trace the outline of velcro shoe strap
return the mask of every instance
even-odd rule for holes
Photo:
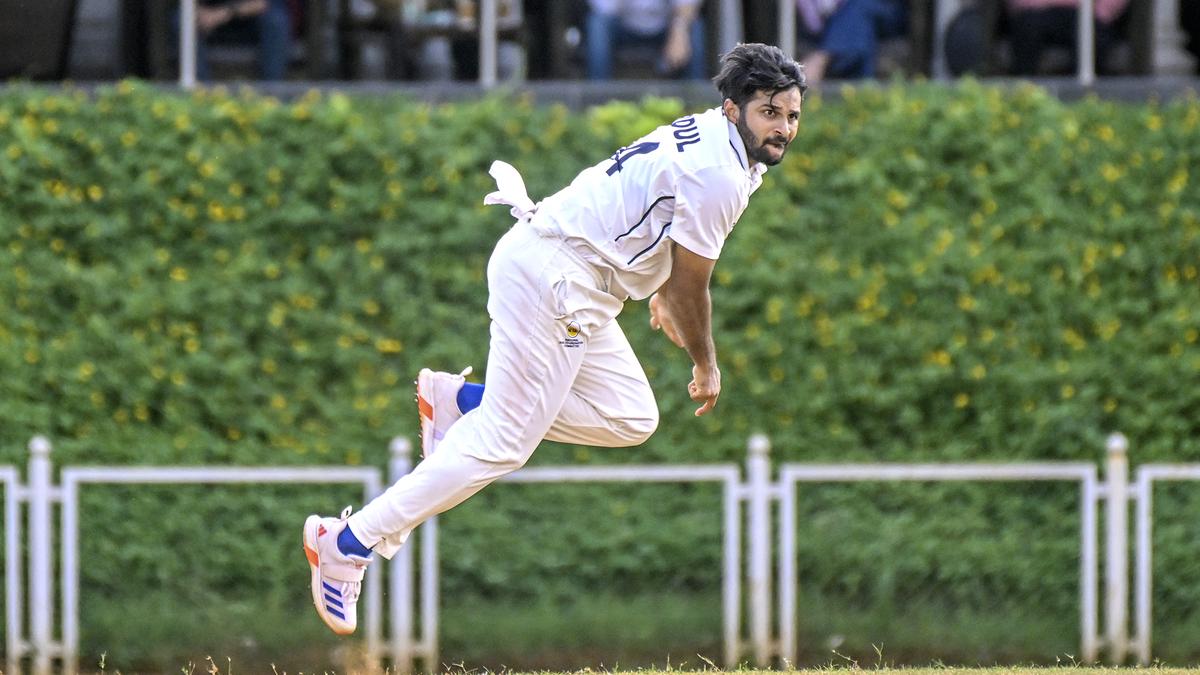
[[[339,581],[348,582],[361,582],[365,574],[365,566],[360,567],[349,563],[341,563],[325,562],[320,565],[321,576]]]

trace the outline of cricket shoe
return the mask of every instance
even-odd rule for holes
[[[336,634],[345,635],[353,633],[356,628],[356,607],[366,567],[372,558],[342,554],[338,547],[338,536],[347,525],[346,521],[352,511],[348,505],[339,518],[310,515],[306,520],[303,530],[303,547],[311,569],[311,593],[318,615]]]
[[[416,391],[421,433],[422,457],[430,457],[451,426],[463,415],[458,406],[457,397],[465,382],[465,377],[472,373],[472,367],[468,366],[460,374],[433,371],[427,368],[420,370],[416,382]]]

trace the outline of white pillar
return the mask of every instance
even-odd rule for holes
[[[488,89],[495,87],[498,77],[498,41],[497,0],[481,0],[479,7],[480,51],[479,64],[479,83],[483,88]]]
[[[1179,24],[1179,0],[1155,0],[1152,42],[1154,46],[1154,75],[1188,75],[1193,73],[1194,61],[1184,48],[1186,37]]]
[[[1094,29],[1095,25],[1094,0],[1082,0],[1078,14],[1077,39],[1077,76],[1079,84],[1084,87],[1091,87],[1095,81],[1095,40]]]
[[[407,675],[413,672],[413,552],[411,546],[403,546],[389,566],[390,622],[391,633],[390,648],[392,662],[391,670],[401,675]],[[394,437],[390,444],[389,478],[393,483],[411,471],[411,442],[405,437]]]
[[[795,58],[796,52],[797,26],[796,27],[797,10],[794,0],[781,0],[778,7],[779,41],[778,47],[791,58]]]
[[[1150,665],[1151,654],[1152,606],[1152,517],[1152,499],[1153,483],[1143,468],[1138,473],[1135,493],[1137,498],[1135,524],[1135,631],[1133,643],[1138,664],[1142,666]]]
[[[1114,433],[1107,438],[1106,447],[1108,453],[1106,470],[1107,496],[1105,608],[1106,620],[1106,640],[1110,655],[1110,661],[1114,666],[1123,664],[1129,647],[1127,622],[1128,612],[1128,474],[1127,440],[1122,434]]]
[[[749,546],[750,550],[748,572],[750,611],[750,633],[755,666],[768,667],[771,653],[770,642],[770,556],[770,488],[769,440],[765,435],[757,434],[749,438],[747,463],[749,532]]]
[[[28,470],[29,491],[29,544],[30,622],[34,675],[47,675],[51,672],[53,639],[52,634],[53,615],[52,558],[51,486],[50,441],[42,436],[36,436],[29,443],[28,448],[31,454]]]
[[[180,51],[179,65],[180,73],[180,86],[185,89],[193,89],[196,84],[196,48],[197,38],[196,15],[196,0],[182,0],[180,7],[179,35]]]
[[[721,0],[719,7],[720,22],[718,28],[718,54],[725,54],[743,40],[744,34],[741,10],[741,3],[737,0]]]

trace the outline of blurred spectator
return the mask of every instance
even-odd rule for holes
[[[634,48],[651,48],[657,50],[656,75],[663,77],[685,77],[691,79],[705,78],[705,31],[703,21],[699,14],[701,0],[589,0],[590,10],[586,25],[586,50],[588,77],[594,81],[612,78],[615,52]]]
[[[1007,0],[1010,21],[1013,61],[1013,74],[1027,76],[1040,75],[1043,52],[1046,46],[1066,47],[1070,51],[1071,71],[1077,70],[1078,0]],[[1112,49],[1118,38],[1116,24],[1128,5],[1128,0],[1094,0],[1096,73],[1104,75],[1113,73],[1110,60]]]
[[[1187,48],[1196,60],[1197,66],[1200,73],[1200,3],[1192,0],[1180,2],[1179,9],[1181,27],[1188,37]]]
[[[809,84],[818,83],[826,77],[841,78],[868,78],[875,77],[880,40],[905,34],[908,23],[908,8],[906,0],[797,0],[801,21],[801,32],[817,43],[817,49],[803,58]]]
[[[285,77],[291,46],[291,19],[287,0],[199,0],[196,10],[197,38],[197,78],[202,81],[210,80],[212,75],[209,54],[210,45],[220,43],[244,43],[257,44],[259,53],[258,62],[260,79],[267,81],[281,80]]]

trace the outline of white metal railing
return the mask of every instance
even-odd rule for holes
[[[1153,482],[1161,480],[1200,480],[1200,465],[1142,465],[1135,485],[1130,487],[1126,439],[1118,433],[1108,437],[1105,475],[1101,482],[1094,464],[1057,462],[994,464],[783,464],[776,481],[772,481],[768,438],[758,434],[749,439],[744,482],[735,464],[530,467],[503,478],[506,483],[617,482],[665,483],[706,482],[722,484],[722,628],[725,666],[734,667],[748,653],[756,666],[768,666],[775,655],[792,664],[796,651],[796,487],[802,482],[891,481],[1077,481],[1081,484],[1080,571],[1081,659],[1095,661],[1099,647],[1107,647],[1111,663],[1123,663],[1130,647],[1142,665],[1151,659],[1151,526]],[[15,467],[0,465],[0,481],[5,493],[6,672],[17,675],[27,657],[36,675],[50,673],[57,658],[66,673],[76,672],[79,635],[79,489],[85,484],[341,483],[362,484],[366,501],[382,491],[381,471],[368,467],[63,467],[59,485],[54,485],[49,440],[36,436],[29,444],[28,484],[23,484]],[[439,668],[437,518],[419,527],[420,565],[412,564],[416,546],[404,546],[388,567],[390,639],[382,646],[382,565],[372,565],[364,599],[364,629],[367,651],[376,664],[386,652],[396,673],[411,673],[418,658],[430,672]],[[1100,499],[1108,500],[1105,522],[1105,636],[1097,636],[1097,510]],[[1130,500],[1136,501],[1135,637],[1130,641],[1127,629],[1128,522],[1125,514]],[[54,640],[54,537],[52,515],[54,504],[61,503],[61,640]],[[397,437],[390,445],[389,477],[393,482],[411,470],[411,442]],[[777,608],[771,602],[772,503],[780,502]],[[23,594],[21,503],[28,503],[28,605]],[[420,570],[420,636],[415,635],[413,581],[418,566]],[[745,507],[747,560],[742,568],[742,503]],[[772,638],[771,615],[777,609],[778,640]],[[749,586],[747,609],[742,611],[742,581]],[[28,640],[22,620],[27,606],[29,614]]]
[[[1095,464],[1041,462],[1020,464],[917,464],[899,465],[881,464],[783,465],[779,476],[782,484],[779,614],[780,655],[785,662],[794,663],[796,659],[796,606],[797,584],[796,557],[796,485],[801,482],[915,481],[926,482],[959,481],[1075,481],[1081,485],[1080,565],[1081,655],[1084,662],[1095,662],[1099,640],[1096,635],[1097,585],[1097,516],[1096,512],[1097,472]]]
[[[1132,495],[1136,502],[1135,527],[1135,636],[1131,644],[1139,663],[1145,665],[1151,661],[1152,609],[1152,490],[1155,481],[1200,481],[1200,464],[1148,464],[1139,467],[1135,486]]]
[[[31,649],[30,643],[22,639],[23,597],[21,583],[23,576],[21,550],[20,505],[22,488],[17,471],[13,466],[0,467],[0,481],[3,485],[5,496],[5,582],[6,608],[6,665],[9,673],[19,673],[19,665],[23,654],[28,653]]]
[[[61,471],[62,597],[62,656],[64,672],[74,672],[78,660],[79,620],[79,529],[78,525],[79,487],[85,484],[269,484],[273,483],[362,484],[364,500],[368,500],[383,491],[379,469],[363,467],[67,467]],[[364,632],[368,658],[373,662],[379,658],[382,617],[382,565],[368,567],[366,589],[364,595]],[[48,453],[44,452],[32,460],[39,466],[50,467]],[[37,612],[38,617],[47,619],[50,612]]]

